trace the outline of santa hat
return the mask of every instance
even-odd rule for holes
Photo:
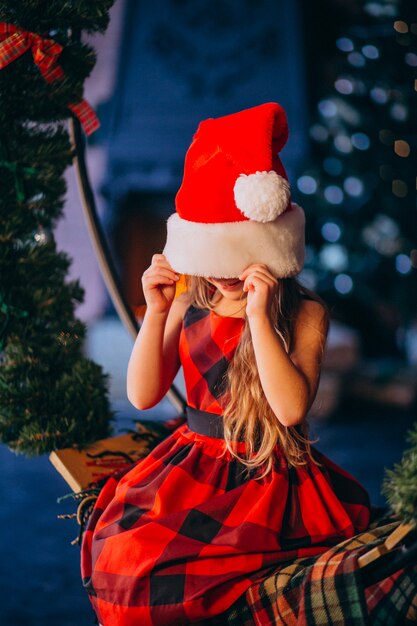
[[[265,263],[276,277],[288,277],[296,274],[301,270],[304,260],[304,227],[305,219],[303,209],[291,201],[290,188],[287,175],[278,154],[287,141],[288,128],[285,110],[278,103],[267,103],[240,112],[214,119],[210,118],[201,122],[186,155],[183,180],[176,197],[176,212],[169,217],[167,223],[167,240],[163,253],[175,271],[185,274],[209,277],[228,278],[238,277],[250,263]]]

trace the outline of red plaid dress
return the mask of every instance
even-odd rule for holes
[[[275,468],[271,474],[259,480],[246,476],[241,464],[223,453],[225,446],[223,438],[196,433],[185,423],[134,466],[106,483],[101,492],[83,539],[82,552],[82,580],[102,626],[179,626],[203,621],[223,613],[243,594],[254,581],[280,562],[323,553],[331,546],[367,529],[370,517],[370,498],[363,486],[352,476],[313,447],[313,452],[324,465],[321,469],[312,463],[296,469],[290,468],[277,446]],[[223,376],[237,346],[244,323],[241,318],[221,317],[213,312],[191,306],[186,313],[180,337],[180,356],[184,371],[189,407],[208,419],[221,415],[224,396]]]

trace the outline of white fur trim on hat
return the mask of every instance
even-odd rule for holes
[[[303,209],[293,202],[290,208],[273,221],[265,223],[247,220],[235,222],[217,223],[202,223],[182,219],[177,213],[172,214],[167,220],[167,240],[163,253],[175,271],[185,274],[209,277],[226,278],[238,277],[251,263],[264,263],[276,277],[286,277],[295,275],[302,269],[304,261],[304,234],[305,218]]]
[[[245,216],[253,220],[261,222],[268,222],[273,220],[286,210],[290,199],[290,186],[289,181],[272,170],[270,171],[258,171],[250,175],[240,174],[235,183],[234,188],[234,195],[236,205]]]

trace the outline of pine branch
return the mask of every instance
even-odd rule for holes
[[[66,188],[64,174],[73,157],[65,122],[70,114],[67,104],[81,101],[84,82],[94,66],[95,54],[91,47],[71,38],[73,33],[104,31],[108,23],[108,11],[113,2],[109,0],[89,2],[15,0],[0,3],[0,20],[38,34],[63,46],[58,61],[64,75],[49,83],[35,64],[30,49],[0,70],[0,92],[3,98],[0,113],[0,173],[2,184],[0,199],[0,352],[0,438],[14,450],[29,455],[45,453],[57,448],[87,444],[109,435],[112,416],[107,393],[107,377],[98,365],[83,356],[84,325],[75,317],[75,306],[83,300],[83,291],[77,281],[68,282],[67,278],[70,261],[67,255],[56,250],[53,229],[62,213]]]

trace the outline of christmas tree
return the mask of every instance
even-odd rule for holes
[[[296,183],[308,218],[305,281],[322,294],[332,307],[335,317],[358,328],[362,335],[364,353],[370,356],[404,355],[402,340],[406,330],[416,320],[415,297],[417,290],[417,218],[415,188],[415,159],[417,124],[416,68],[417,64],[417,20],[412,20],[415,3],[409,0],[382,0],[375,2],[354,3],[350,23],[336,39],[331,90],[321,95],[310,129],[312,144],[311,161]]]
[[[95,114],[83,98],[83,83],[93,68],[95,60],[93,48],[81,42],[82,32],[104,31],[108,23],[108,12],[114,0],[79,1],[0,0],[0,173],[1,179],[0,210],[1,233],[0,260],[0,438],[14,450],[30,454],[37,454],[76,444],[83,445],[109,435],[111,414],[107,395],[106,378],[100,367],[83,355],[84,326],[74,315],[75,306],[82,300],[83,293],[77,281],[68,282],[66,278],[70,260],[65,254],[56,250],[53,228],[62,211],[66,188],[63,174],[73,157],[65,122],[70,115],[78,117],[87,133],[93,132],[97,126]]]

